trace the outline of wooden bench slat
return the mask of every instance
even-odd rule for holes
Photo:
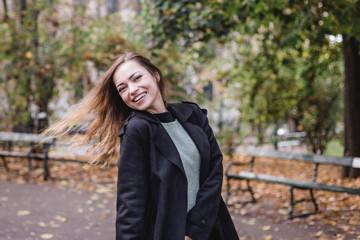
[[[237,174],[228,174],[227,176],[230,178],[241,179],[245,179],[259,181],[263,181],[267,182],[272,183],[287,185],[299,188],[310,189],[324,190],[329,191],[341,192],[345,192],[353,194],[360,194],[360,189],[347,188],[345,187],[330,185],[321,184],[317,183],[298,180],[291,179],[264,174],[256,174],[252,172],[247,172],[243,171]]]
[[[54,138],[40,135],[36,134],[28,133],[6,132],[0,132],[0,141],[11,142],[31,142],[47,144],[51,144],[54,142]]]
[[[45,158],[45,154],[35,153],[28,154],[26,153],[14,152],[4,151],[0,151],[0,156],[3,157],[12,157],[23,158],[27,158],[29,157],[35,159],[43,159]]]
[[[307,162],[323,164],[339,165],[340,166],[355,167],[360,168],[360,164],[353,166],[353,164],[354,158],[350,157],[337,157],[320,155],[312,154],[303,154],[290,152],[269,150],[257,149],[253,149],[255,150],[251,150],[247,151],[247,155],[255,157],[260,157],[278,159],[293,160]]]

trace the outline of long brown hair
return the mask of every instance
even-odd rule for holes
[[[102,163],[107,164],[116,160],[119,156],[119,147],[120,141],[118,134],[123,126],[126,119],[132,111],[123,101],[118,93],[113,80],[114,73],[120,65],[128,61],[135,61],[145,68],[155,77],[160,75],[159,88],[164,100],[165,96],[166,83],[160,70],[147,58],[137,53],[129,52],[118,57],[106,71],[101,78],[93,88],[82,100],[72,107],[70,113],[63,118],[46,129],[42,134],[58,137],[66,135],[80,124],[81,126],[73,136],[76,145],[81,144],[88,144],[92,140],[96,140],[91,150],[95,157],[89,163]],[[79,133],[80,130],[86,130],[84,135]]]

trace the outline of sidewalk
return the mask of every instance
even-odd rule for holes
[[[91,192],[70,187],[62,187],[47,183],[38,184],[30,183],[17,183],[4,180],[0,180],[0,240],[10,239],[21,240],[53,239],[66,240],[78,239],[85,240],[107,240],[114,239],[115,233],[114,225],[115,217],[115,192],[99,188],[95,191]],[[359,239],[359,232],[343,229],[336,226],[320,224],[315,218],[311,221],[304,219],[287,220],[286,215],[279,213],[274,202],[263,199],[259,203],[230,209],[241,240],[264,239],[268,240],[283,239]]]
[[[108,240],[115,238],[115,194],[111,193],[91,193],[67,187],[60,187],[47,183],[41,185],[37,184],[27,183],[21,184],[0,180],[0,239],[32,240],[35,239],[57,239],[65,240],[78,239],[84,240],[101,239]]]

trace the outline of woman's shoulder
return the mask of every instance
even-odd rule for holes
[[[174,108],[176,109],[180,112],[187,112],[189,111],[194,112],[197,114],[202,114],[207,115],[207,110],[203,108],[200,107],[197,103],[188,101],[181,101],[181,103],[173,103],[169,104]]]
[[[134,111],[129,116],[125,121],[125,122],[119,134],[119,138],[126,134],[127,135],[134,137],[139,137],[143,136],[148,132],[149,126],[149,120],[142,116],[142,114],[138,112]]]

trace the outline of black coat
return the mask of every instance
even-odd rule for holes
[[[134,111],[129,117],[119,135],[121,139],[118,181],[117,194],[116,240],[123,240],[137,239],[142,240],[150,239],[159,240],[183,240],[186,234],[196,240],[220,239],[229,240],[239,239],[226,206],[221,197],[221,190],[223,174],[222,161],[222,155],[204,112],[194,103],[179,103],[177,104],[169,104],[168,108],[174,115],[192,138],[200,153],[201,158],[200,173],[200,186],[195,205],[187,214],[187,181],[180,157],[174,144],[159,120],[147,112]]]

